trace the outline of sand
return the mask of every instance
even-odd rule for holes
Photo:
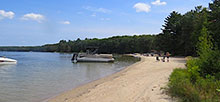
[[[161,88],[165,87],[168,81],[169,76],[173,70],[173,69],[182,67],[181,68],[185,67],[185,59],[183,58],[170,58],[170,62],[157,62],[154,57],[149,57],[139,56],[141,57],[141,61],[134,64],[117,73],[93,82],[87,84],[74,89],[64,93],[51,99],[47,100],[49,102],[173,102],[173,101],[170,97],[165,94]]]

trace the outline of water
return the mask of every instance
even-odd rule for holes
[[[126,66],[130,65],[136,62],[137,60],[133,58],[129,57],[118,57],[114,63],[79,63],[75,64],[71,62],[71,54],[52,53],[32,52],[0,52],[0,55],[15,59],[18,61],[17,65],[0,65],[0,102],[40,102],[45,99],[63,92],[78,86],[117,72],[121,70]]]

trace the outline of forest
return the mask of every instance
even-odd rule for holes
[[[181,53],[187,55],[195,55],[198,57],[186,57],[187,61],[186,64],[186,68],[179,68],[174,70],[170,76],[167,91],[171,96],[176,98],[180,100],[180,102],[220,102],[220,42],[220,0],[214,0],[210,3],[208,8],[203,8],[199,6],[183,15],[173,12],[170,16],[166,18],[163,34],[161,34],[161,39],[172,38],[165,43],[174,43],[174,47],[168,47],[167,50],[172,51],[177,54]]]

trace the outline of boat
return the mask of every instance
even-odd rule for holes
[[[79,62],[114,62],[114,57],[113,59],[112,55],[108,54],[96,54],[92,55],[88,54],[74,54],[72,60],[74,63]]]
[[[0,64],[16,64],[18,62],[16,60],[4,57],[0,57]]]
[[[90,50],[85,51],[87,52],[85,53],[74,53],[72,58],[72,62],[76,63],[77,62],[114,62],[114,59],[112,54],[96,54],[97,50],[97,48],[86,48],[89,49],[94,49],[92,53]]]

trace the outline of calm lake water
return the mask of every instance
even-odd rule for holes
[[[79,63],[75,64],[70,61],[72,54],[53,53],[31,52],[0,52],[0,56],[4,56],[15,59],[19,62],[15,65],[0,65],[0,102],[40,102],[43,100],[78,86],[98,79],[108,75],[112,74],[121,70],[127,66],[137,62],[137,58],[129,57],[117,57],[115,63]]]

